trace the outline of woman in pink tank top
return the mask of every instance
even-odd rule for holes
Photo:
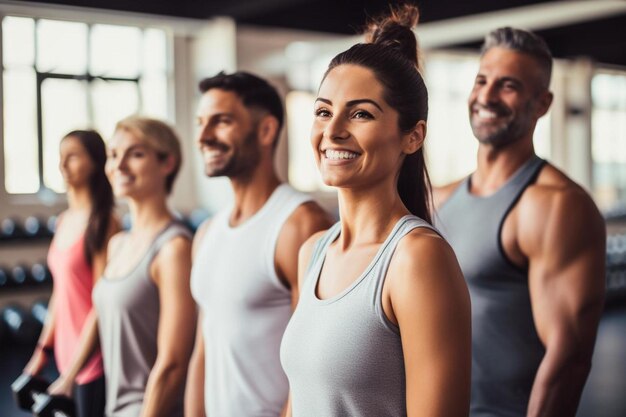
[[[112,214],[114,203],[111,187],[105,175],[106,151],[104,142],[98,132],[76,130],[66,135],[60,142],[60,169],[67,188],[68,209],[59,216],[54,237],[48,252],[48,264],[53,276],[53,289],[49,304],[49,312],[35,350],[23,373],[37,375],[47,362],[48,355],[53,353],[61,376],[49,388],[50,394],[71,396],[75,398],[78,417],[103,417],[105,396],[102,358],[97,346],[97,325],[92,305],[92,290],[106,263],[106,251],[108,240],[119,228],[119,224]]]

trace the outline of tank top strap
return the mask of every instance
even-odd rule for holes
[[[178,220],[174,220],[165,227],[157,235],[147,251],[142,262],[142,267],[144,270],[148,270],[153,260],[165,244],[176,237],[182,236],[190,240],[192,239],[192,233],[183,223]],[[149,273],[145,275],[149,277]]]
[[[330,245],[338,236],[341,230],[341,222],[337,222],[326,231],[318,240],[315,244],[310,260],[305,272],[306,276],[303,286],[309,286],[311,282],[316,283],[317,281],[317,277],[312,275],[320,274],[321,268],[320,262],[323,262],[326,253]],[[301,294],[305,293],[302,289]]]
[[[536,155],[535,155],[523,165],[518,170],[510,180],[508,186],[513,189],[516,195],[522,193],[528,186],[534,182],[541,171],[541,169],[546,163],[546,161]]]
[[[395,332],[399,331],[397,327],[390,322],[383,310],[382,305],[382,292],[388,269],[398,244],[402,238],[412,231],[417,228],[426,228],[432,230],[438,234],[441,235],[436,228],[424,220],[414,215],[406,215],[397,222],[389,236],[383,244],[384,246],[377,256],[377,260],[371,271],[371,278],[374,278],[371,283],[372,293],[370,294],[374,310],[383,324]]]

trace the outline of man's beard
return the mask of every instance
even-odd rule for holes
[[[205,174],[210,177],[214,177],[225,176],[229,178],[245,178],[250,176],[258,164],[260,159],[260,152],[258,146],[256,129],[251,129],[250,133],[246,136],[242,142],[234,151],[226,163],[222,166],[213,170],[209,166],[205,166]]]
[[[479,116],[473,115],[470,119],[470,124],[474,135],[480,143],[498,148],[502,148],[508,145],[516,142],[524,136],[530,128],[530,115],[532,111],[532,105],[529,101],[521,113],[518,112],[514,118],[499,126],[492,127],[484,131],[485,127],[479,124],[475,126],[473,119]],[[502,109],[489,107],[485,108],[501,115]]]

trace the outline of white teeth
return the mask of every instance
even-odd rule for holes
[[[207,150],[209,151],[205,151],[205,156],[208,158],[213,158],[221,155],[224,152],[217,150]]]
[[[479,109],[477,113],[478,117],[486,119],[493,119],[497,117],[498,117],[497,113],[482,109]]]
[[[325,155],[327,159],[336,160],[348,159],[352,159],[357,158],[358,154],[352,152],[346,151],[337,151],[329,149],[325,151]]]
[[[122,184],[125,184],[130,183],[132,180],[132,178],[128,176],[118,176],[116,179],[116,183],[124,185]]]

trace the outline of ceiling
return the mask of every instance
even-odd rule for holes
[[[119,0],[38,0],[42,3],[59,4],[190,18],[205,19],[217,16],[230,16],[240,23],[245,24],[307,30],[341,34],[356,34],[369,16],[374,16],[388,9],[389,2],[385,0],[187,0],[145,0],[141,1]],[[588,56],[601,63],[626,67],[626,12],[617,12],[589,20],[545,26],[534,31],[547,40],[555,57],[565,58],[579,56]],[[557,0],[417,0],[421,13],[421,23],[428,23],[527,6],[563,3]],[[479,42],[475,41],[469,42],[456,42],[452,47],[478,48]],[[595,0],[594,4],[599,5],[608,0]]]

